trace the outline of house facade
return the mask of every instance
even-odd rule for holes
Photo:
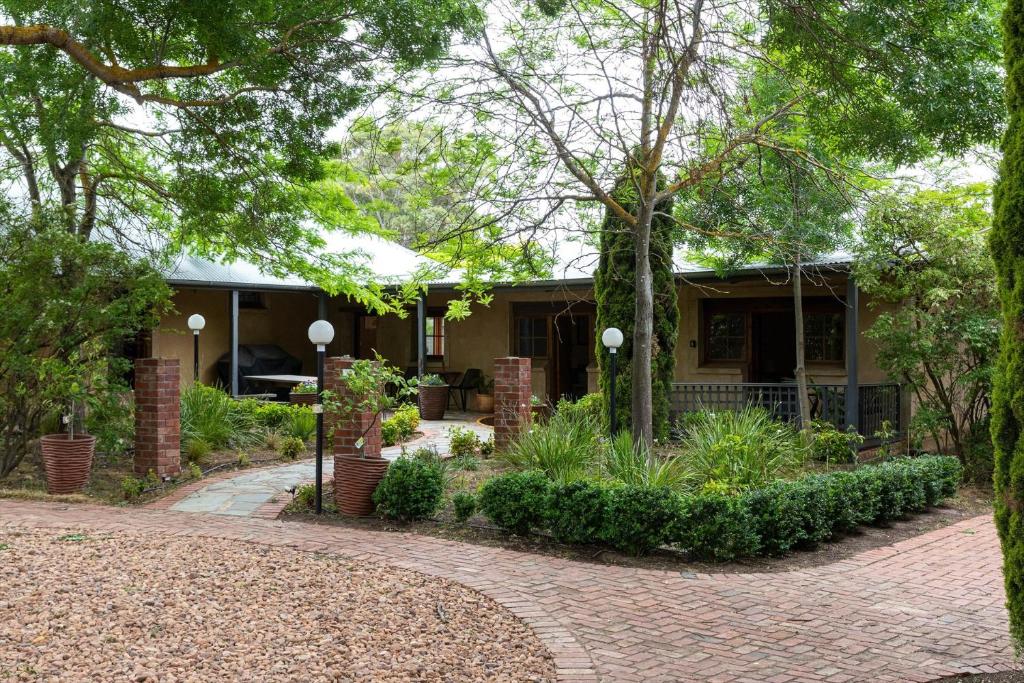
[[[492,377],[495,358],[509,355],[532,358],[534,394],[541,399],[576,398],[596,389],[600,333],[596,329],[592,278],[583,276],[495,287],[490,305],[474,304],[466,320],[444,320],[448,301],[462,296],[453,283],[432,283],[422,301],[402,315],[378,315],[345,298],[329,296],[305,282],[263,276],[255,268],[224,267],[203,262],[187,264],[167,277],[174,290],[174,313],[165,316],[149,337],[147,354],[181,359],[183,382],[192,382],[193,339],[185,321],[196,312],[207,320],[199,342],[200,381],[228,385],[235,376],[234,394],[252,393],[260,385],[246,380],[246,352],[253,347],[275,347],[293,359],[294,374],[315,375],[315,350],[306,337],[308,325],[319,317],[331,322],[337,334],[327,353],[369,359],[379,354],[409,375],[438,371],[453,380],[470,368]],[[725,279],[701,268],[684,266],[676,269],[680,319],[673,404],[675,413],[700,408],[729,408],[760,402],[790,419],[797,407],[793,371],[795,352],[794,311],[791,283],[783,270],[753,266]],[[806,365],[815,416],[842,425],[852,424],[869,437],[887,420],[895,429],[906,424],[907,400],[877,366],[875,344],[863,334],[883,310],[860,294],[850,276],[848,259],[838,258],[811,266],[803,288]],[[418,257],[407,251],[403,256],[410,264]]]

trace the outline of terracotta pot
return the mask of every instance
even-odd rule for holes
[[[334,497],[339,510],[343,515],[364,516],[372,514],[375,507],[372,500],[373,493],[388,469],[390,462],[381,458],[362,458],[358,456],[334,456]]]
[[[443,420],[447,405],[449,389],[448,385],[419,385],[419,410],[421,419],[426,420]]]
[[[81,491],[88,481],[95,449],[96,437],[88,434],[76,434],[73,439],[69,439],[67,434],[51,434],[40,437],[41,453],[46,476],[48,494],[67,494]]]
[[[493,413],[494,409],[494,399],[493,395],[487,394],[477,394],[475,398],[475,407],[478,412]]]
[[[297,404],[315,404],[317,396],[315,393],[290,393],[289,396],[290,403]]]

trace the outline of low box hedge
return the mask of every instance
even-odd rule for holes
[[[625,552],[640,555],[664,545],[679,547],[699,559],[726,561],[745,556],[784,554],[795,548],[808,547],[849,532],[861,525],[880,525],[924,510],[955,494],[963,470],[956,457],[924,456],[911,459],[903,458],[850,471],[811,475],[795,480],[784,480],[734,496],[712,493],[683,495],[666,488],[632,486],[588,480],[556,485],[540,472],[517,472],[494,477],[482,486],[479,497],[479,508],[494,524],[517,534],[546,529],[560,542],[576,544],[607,544]]]

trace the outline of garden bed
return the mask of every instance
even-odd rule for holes
[[[302,523],[323,524],[371,531],[412,533],[485,546],[502,548],[597,564],[700,573],[747,573],[782,572],[809,567],[824,566],[879,547],[884,547],[981,514],[991,514],[992,494],[990,490],[966,486],[940,506],[892,523],[885,527],[863,527],[844,537],[780,557],[752,557],[725,563],[703,562],[691,559],[683,552],[667,548],[658,549],[645,556],[635,557],[605,546],[561,544],[548,534],[531,534],[524,536],[510,534],[492,524],[482,515],[476,514],[466,523],[458,522],[449,504],[433,518],[405,523],[376,516],[355,518],[339,515],[329,506],[320,518],[294,500],[282,513],[281,520]],[[446,492],[449,496],[457,490],[473,489],[489,478],[504,471],[500,463],[484,459],[476,471],[460,470]],[[333,499],[329,483],[324,492],[325,502]]]

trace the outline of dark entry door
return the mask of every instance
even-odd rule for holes
[[[577,400],[587,393],[587,368],[589,364],[592,345],[592,319],[588,314],[556,317],[553,321],[557,332],[556,343],[557,347],[557,384],[553,389],[552,396]]]
[[[374,315],[358,315],[356,322],[356,340],[357,358],[362,359],[371,359],[375,357],[375,348],[377,344],[377,337],[378,317]]]
[[[795,359],[795,322],[794,315],[790,310],[776,312],[755,312],[751,314],[752,349],[750,382],[778,382],[794,379]]]

